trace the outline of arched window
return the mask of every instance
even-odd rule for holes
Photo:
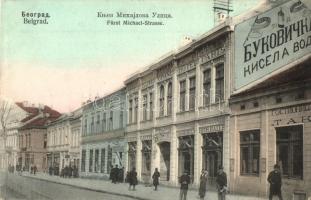
[[[162,84],[160,87],[160,100],[159,98],[160,103],[159,106],[160,104],[160,108],[159,111],[160,109],[159,116],[164,116],[164,87]]]
[[[167,102],[167,115],[171,115],[172,113],[172,84],[170,81],[168,84]]]

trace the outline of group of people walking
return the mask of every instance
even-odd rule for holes
[[[124,182],[124,167],[120,168],[118,168],[118,164],[117,166],[116,164],[114,168],[111,167],[110,173],[110,177],[109,178],[112,182],[113,183],[115,184],[119,182],[122,183]]]

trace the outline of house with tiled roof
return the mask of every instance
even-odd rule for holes
[[[18,165],[24,168],[24,170],[29,171],[31,166],[36,166],[38,171],[45,171],[47,168],[46,159],[47,137],[47,125],[51,122],[59,118],[61,115],[59,112],[45,105],[34,106],[17,103],[21,108],[30,114],[23,119],[22,118],[23,125],[19,127],[18,132],[19,132],[18,137],[19,143],[18,143],[20,151],[18,155]]]

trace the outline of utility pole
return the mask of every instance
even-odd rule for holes
[[[224,19],[228,17],[229,17],[230,13],[231,12],[233,11],[232,4],[232,0],[214,0],[213,11],[214,9],[214,25],[216,25],[219,21]]]

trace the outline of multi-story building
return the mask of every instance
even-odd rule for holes
[[[162,183],[177,186],[179,177],[185,170],[189,173],[193,184],[198,185],[201,169],[209,169],[209,183],[213,186],[219,165],[223,165],[228,172],[229,167],[229,109],[228,100],[230,93],[230,69],[232,57],[230,53],[231,28],[228,21],[214,28],[199,38],[175,52],[170,53],[154,64],[135,74],[125,81],[126,87],[126,95],[128,107],[128,119],[126,136],[127,142],[127,170],[135,167],[138,173],[139,181],[150,182],[152,172],[156,168],[160,169]]]
[[[30,121],[34,117],[38,114],[38,109],[33,105],[26,101],[22,102],[13,103],[5,102],[1,102],[7,105],[2,107],[2,109],[7,109],[2,111],[5,112],[9,115],[5,119],[4,124],[7,137],[6,140],[6,144],[0,145],[0,148],[3,148],[2,152],[5,152],[0,155],[0,168],[7,168],[8,165],[16,167],[19,163],[18,158],[18,152],[20,151],[19,146],[19,138],[18,129],[22,126]],[[2,136],[0,139],[3,144],[3,138]],[[1,126],[0,128],[2,132],[3,131]]]
[[[261,196],[266,196],[269,191],[268,175],[276,163],[280,166],[282,177],[282,190],[284,199],[306,199],[311,196],[311,89],[311,48],[311,22],[310,18],[311,8],[311,2],[291,0],[260,13],[237,24],[235,28],[234,39],[235,63],[232,75],[232,83],[234,90],[230,100],[231,109],[229,142],[230,150],[230,190],[237,193],[244,193]]]
[[[8,105],[1,108],[3,109],[7,109],[6,111],[4,110],[1,112],[7,112],[8,114],[4,123],[6,133],[7,137],[6,140],[6,144],[4,144],[4,138],[2,137],[0,138],[1,142],[0,149],[1,147],[0,160],[0,168],[7,168],[8,165],[13,166],[15,167],[18,163],[17,158],[17,154],[19,150],[18,145],[18,129],[23,123],[23,119],[24,119],[28,116],[33,114],[32,110],[27,109],[23,106],[28,103],[27,102],[21,103],[14,103],[10,104],[9,102],[1,102]],[[1,126],[0,128],[2,132],[3,131]]]
[[[67,166],[78,167],[79,165],[79,158],[80,152],[79,148],[80,144],[81,128],[81,120],[80,122],[81,115],[81,111],[79,108],[78,110],[68,114],[64,114],[56,120],[48,124],[47,129],[47,158],[48,168],[53,167],[53,174],[58,175],[63,168]]]
[[[46,157],[47,143],[47,129],[46,125],[52,121],[56,120],[61,114],[47,106],[40,106],[36,107],[31,107],[23,106],[27,109],[33,109],[35,114],[31,115],[21,121],[28,121],[24,124],[18,130],[18,138],[19,136],[18,142],[20,150],[18,154],[18,161],[19,165],[23,167],[24,169],[28,171],[32,165],[36,166],[38,170],[42,172],[47,170],[47,161]]]
[[[82,108],[82,119],[81,117],[82,124],[81,153],[80,176],[84,176],[102,178],[108,178],[112,166],[117,165],[120,167],[124,167],[124,148],[125,146],[124,137],[126,121],[126,113],[125,88],[122,88],[114,92],[101,98],[98,98],[93,101],[88,101]]]

